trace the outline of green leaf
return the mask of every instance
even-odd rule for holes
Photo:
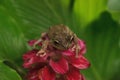
[[[46,31],[46,29],[52,25],[56,24],[65,23],[64,20],[65,22],[64,18],[66,17],[64,13],[62,13],[64,9],[61,5],[59,0],[58,1],[50,0],[36,0],[38,1],[30,0],[17,0],[19,1],[15,1],[13,5],[15,4],[15,7],[18,13],[17,15],[20,17],[23,24],[24,25],[26,26],[22,27],[23,30],[24,28],[24,31],[25,35],[29,38],[35,38],[35,36],[36,36],[40,37],[40,33]]]
[[[108,9],[113,10],[120,10],[120,3],[119,5],[120,1],[120,0],[109,0],[108,3]]]
[[[17,14],[17,15],[20,19],[21,24],[25,26],[21,26],[24,33],[26,37],[26,38],[31,39],[40,37],[40,33],[43,32],[44,32],[51,26],[57,24],[65,24],[69,26],[74,30],[77,27],[71,27],[74,26],[79,26],[79,24],[75,24],[73,23],[78,21],[75,19],[74,18],[72,12],[70,12],[70,0],[57,0],[59,1],[51,0],[36,0],[38,1],[30,0],[20,0],[14,1],[14,3],[10,0],[12,4],[10,5],[13,5]]]
[[[87,27],[85,26],[94,20],[99,17],[100,14],[106,10],[107,6],[107,1],[109,0],[76,0],[74,6],[75,4],[74,9],[74,11],[77,16],[77,19],[78,17],[80,24],[81,22],[81,27]]]
[[[47,31],[48,27],[49,27],[55,24],[65,24],[69,26],[77,35],[77,36],[86,41],[87,48],[88,50],[86,56],[90,61],[91,63],[91,67],[87,70],[84,71],[86,79],[89,80],[120,80],[119,76],[120,72],[119,70],[120,64],[120,43],[119,45],[120,39],[120,27],[117,22],[112,19],[110,12],[107,8],[107,0],[56,0],[5,0],[1,0],[0,3],[0,59],[6,59],[10,60],[15,63],[16,60],[17,64],[22,62],[22,54],[25,53],[26,49],[25,44],[27,44],[27,41],[33,39],[40,37],[41,32]],[[116,17],[117,17],[120,16],[119,12]],[[107,10],[108,12],[103,12]],[[84,26],[84,29],[80,29],[83,28]]]
[[[114,19],[120,23],[120,0],[109,0],[108,5],[108,10],[112,15],[113,19]]]
[[[86,73],[86,75],[88,75],[89,80],[113,80],[114,77],[114,80],[118,80],[120,79],[119,77],[118,79],[119,75],[115,75],[120,73],[119,71],[120,63],[120,53],[119,55],[120,51],[119,41],[120,35],[120,28],[118,23],[113,20],[111,16],[108,12],[104,12],[100,17],[100,18],[92,22],[90,26],[89,24],[89,28],[87,28],[84,34],[86,35],[84,37],[87,44],[88,53],[86,55],[89,59],[91,62],[91,68],[89,69],[89,73]]]
[[[0,80],[22,80],[20,76],[18,75],[16,71],[5,65],[4,63],[0,62]]]
[[[26,49],[25,45],[25,41],[24,36],[19,26],[19,25],[15,19],[16,18],[14,18],[8,13],[6,8],[4,6],[0,6],[0,59],[10,59],[18,61],[23,59],[20,58],[22,58],[22,54],[24,53]]]

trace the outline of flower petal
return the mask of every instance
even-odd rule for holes
[[[44,58],[42,58],[38,56],[36,56],[36,53],[39,51],[37,50],[32,50],[23,55],[24,65],[23,63],[24,68],[28,68],[31,67],[32,64],[40,62],[44,62],[45,61]]]
[[[59,61],[56,61],[50,60],[50,65],[55,72],[58,73],[63,74],[67,72],[69,68],[68,69],[68,64],[67,60],[62,57]]]
[[[82,74],[81,76],[81,80],[86,80],[84,76]]]
[[[39,78],[42,80],[55,80],[55,76],[56,76],[54,72],[53,72],[51,68],[48,68],[46,65],[39,73]]]
[[[71,64],[75,67],[79,69],[85,69],[89,67],[90,65],[89,61],[84,57],[82,55],[78,57],[77,58],[73,56],[72,55],[69,59],[70,63]]]
[[[71,56],[75,54],[73,51],[69,49],[70,50],[66,50],[61,53],[66,56]]]
[[[38,76],[38,70],[30,70],[27,75],[27,77],[26,75],[27,80],[40,80]]]
[[[56,76],[56,80],[66,80],[66,76],[64,75],[57,74]]]
[[[66,76],[67,80],[84,80],[83,76],[80,74],[79,69],[74,68],[70,68],[69,72],[66,74]]]
[[[35,45],[33,44],[38,40],[31,40],[27,42],[29,43],[28,44],[31,46]]]

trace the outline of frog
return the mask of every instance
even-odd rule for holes
[[[43,44],[41,49],[38,51],[37,55],[43,54],[43,52],[45,56],[46,53],[45,52],[48,46],[49,45],[53,47],[58,50],[67,50],[72,47],[73,43],[75,48],[75,53],[76,57],[78,57],[80,49],[80,47],[78,43],[79,38],[78,38],[74,32],[67,26],[63,24],[58,24],[60,25],[55,25],[50,27],[46,33],[45,31],[42,35],[42,37],[48,36],[46,37],[49,37],[45,40],[43,42],[41,38],[36,41],[34,45],[34,48],[41,40]]]

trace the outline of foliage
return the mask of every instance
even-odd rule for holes
[[[20,75],[22,74],[24,70],[20,67],[22,67],[22,56],[29,48],[27,45],[27,41],[33,39],[38,38],[40,37],[40,33],[45,31],[51,26],[55,24],[65,24],[69,26],[80,38],[86,41],[87,48],[87,52],[86,57],[88,57],[91,63],[91,67],[87,70],[83,71],[83,72],[88,80],[118,80],[120,79],[119,75],[120,73],[119,69],[120,65],[120,25],[119,23],[120,19],[120,6],[116,3],[120,3],[119,0],[56,0],[4,0],[0,0],[0,80],[21,80]],[[11,62],[10,64],[3,63],[6,61]],[[14,65],[15,66],[10,66],[10,65]],[[22,72],[20,71],[23,70]]]

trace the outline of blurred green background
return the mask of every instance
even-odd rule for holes
[[[39,38],[41,33],[42,32],[46,31],[49,27],[55,24],[64,24],[69,26],[78,36],[80,38],[86,42],[87,48],[87,52],[85,55],[91,63],[91,67],[90,68],[86,70],[82,70],[82,72],[85,76],[87,80],[120,80],[120,27],[120,0],[0,0],[0,80],[22,80],[22,78],[25,73],[24,71],[25,71],[22,67],[22,56],[29,48],[27,45],[27,41]]]

